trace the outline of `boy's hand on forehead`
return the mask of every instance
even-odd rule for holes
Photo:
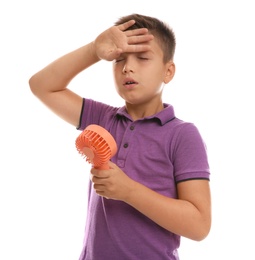
[[[155,37],[148,33],[148,29],[144,28],[137,29],[131,30],[126,30],[136,22],[133,20],[131,20],[118,26],[113,26],[108,29],[99,35],[94,42],[95,50],[98,58],[106,60],[111,61],[119,57],[122,53],[143,52],[150,50],[150,45],[147,43]]]

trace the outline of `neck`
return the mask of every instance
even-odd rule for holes
[[[142,118],[151,116],[163,110],[164,108],[164,107],[162,102],[158,103],[159,104],[154,105],[150,103],[148,104],[134,104],[126,103],[126,109],[128,113],[134,121]]]

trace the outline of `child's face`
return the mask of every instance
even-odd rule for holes
[[[164,83],[168,83],[172,79],[173,75],[172,75],[170,80],[166,77],[169,76],[169,63],[165,64],[163,62],[163,53],[155,38],[153,40],[147,43],[151,46],[151,50],[147,52],[135,53],[126,53],[122,54],[119,58],[114,61],[113,66],[114,77],[115,81],[116,89],[118,93],[127,103],[134,104],[152,103],[155,104],[155,101],[162,102],[161,99]]]

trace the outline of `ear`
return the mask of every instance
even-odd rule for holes
[[[173,61],[170,61],[166,63],[166,71],[164,81],[165,84],[169,83],[173,78],[175,74],[175,65]]]

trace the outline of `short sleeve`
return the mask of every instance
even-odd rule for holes
[[[203,139],[196,126],[190,123],[185,123],[181,128],[176,136],[175,141],[175,145],[174,160],[173,160],[175,172],[175,176],[176,182],[192,179],[208,179],[209,181],[210,172],[207,153],[207,148]]]

